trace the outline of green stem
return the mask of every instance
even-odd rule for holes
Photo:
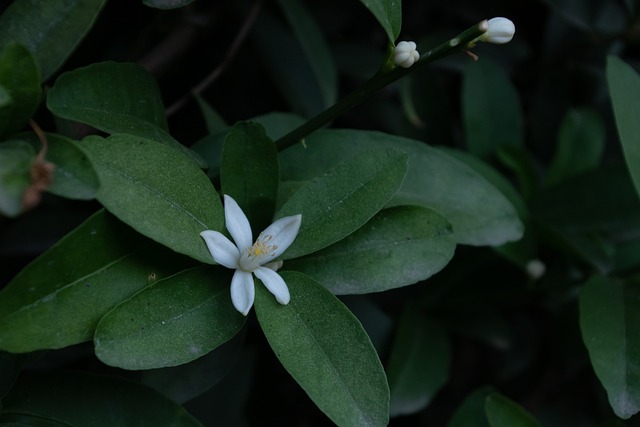
[[[408,68],[396,67],[389,69],[383,69],[362,85],[335,104],[276,141],[276,145],[279,151],[283,150],[301,141],[310,134],[333,120],[348,110],[359,104],[374,93],[418,68],[441,58],[471,47],[470,43],[486,32],[486,21],[482,21],[452,39],[421,55],[420,60]]]

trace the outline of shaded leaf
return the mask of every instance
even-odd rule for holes
[[[143,0],[143,4],[153,8],[162,9],[174,9],[182,7],[187,5],[193,2],[195,0]]]
[[[455,243],[452,237],[450,224],[434,211],[418,206],[401,206],[381,211],[365,225],[344,239],[324,249],[303,257],[287,261],[286,268],[306,273],[321,283],[334,294],[355,294],[377,292],[413,284],[426,279],[436,273],[446,265],[454,254]]]
[[[10,135],[24,127],[36,110],[40,99],[40,72],[35,59],[25,47],[19,44],[11,42],[5,45],[0,52],[0,85],[5,91],[5,105],[0,104],[0,137]]]
[[[636,192],[640,195],[640,142],[637,137],[640,133],[640,118],[637,113],[640,108],[640,101],[638,97],[640,93],[640,77],[636,71],[617,57],[609,56],[607,60],[607,78],[619,136],[622,144],[627,165],[636,188]]]
[[[449,338],[442,325],[423,317],[415,308],[410,307],[405,309],[400,319],[387,368],[387,372],[391,396],[390,416],[411,414],[424,409],[448,380],[451,361],[451,346]]]
[[[640,339],[637,332],[640,328],[640,280],[636,279],[623,282],[613,280],[603,277],[594,277],[585,284],[580,293],[580,323],[583,340],[588,350],[593,368],[607,393],[611,407],[619,417],[626,419],[640,411]]]
[[[388,421],[388,388],[385,375],[375,350],[359,322],[341,302],[319,284],[304,274],[292,272],[282,272],[282,276],[291,291],[291,302],[285,306],[278,304],[270,293],[262,286],[257,286],[255,306],[260,325],[278,359],[314,402],[338,426],[386,426]]]
[[[252,118],[251,121],[261,124],[264,127],[267,134],[271,139],[275,141],[289,132],[305,123],[305,119],[297,115],[289,113],[272,112],[270,113]]]
[[[254,233],[260,232],[270,224],[273,217],[278,190],[279,174],[278,154],[274,143],[266,134],[263,127],[257,123],[241,122],[235,125],[226,137],[222,153],[220,176],[221,192],[234,198],[248,218]]]
[[[118,303],[134,294],[156,280],[183,269],[188,260],[148,241],[103,210],[95,214],[21,271],[0,293],[0,348],[14,352],[26,352],[40,349],[64,347],[91,339],[98,321],[104,314]]]
[[[402,24],[402,4],[401,0],[359,0],[376,18],[385,31],[390,42],[393,43],[397,38],[400,32]]]
[[[277,218],[292,215],[302,214],[302,224],[296,239],[283,255],[286,260],[314,252],[342,239],[363,225],[385,205],[401,185],[406,173],[407,155],[399,151],[388,149],[372,149],[367,153],[345,161],[333,167],[324,174],[309,181],[288,200],[276,215]]]
[[[214,263],[199,233],[205,230],[222,230],[224,219],[221,203],[216,191],[207,177],[195,164],[173,149],[149,140],[129,135],[114,135],[106,139],[91,136],[82,141],[81,146],[92,163],[100,181],[100,188],[96,197],[109,211],[141,233],[176,251],[190,256],[202,262]]]
[[[126,369],[149,369],[180,365],[194,360],[208,353],[234,336],[244,324],[245,318],[237,312],[231,303],[229,292],[230,278],[207,266],[203,266],[181,272],[157,282],[120,304],[104,316],[97,326],[94,338],[96,356],[106,364]]]
[[[460,406],[459,406],[447,425],[447,427],[490,427],[485,412],[485,404],[487,396],[494,392],[491,387],[481,387],[468,395]]]
[[[0,48],[13,40],[27,47],[34,55],[40,65],[43,80],[47,80],[73,52],[93,25],[107,0],[49,0],[45,2],[40,0],[14,0],[0,17]]]
[[[22,199],[24,192],[29,186],[31,182],[30,171],[32,159],[35,157],[35,151],[28,142],[21,140],[11,140],[0,143],[0,213],[10,217],[17,216],[22,210]]]
[[[58,421],[68,425],[104,427],[122,426],[155,427],[197,427],[202,425],[182,408],[152,389],[131,381],[114,377],[100,376],[77,372],[58,372],[54,373],[23,374],[12,391],[3,402],[5,406],[3,416],[10,414],[27,414],[52,422]]]
[[[489,422],[490,427],[541,427],[541,424],[532,416],[516,403],[498,393],[492,393],[486,397],[485,404],[486,415]]]

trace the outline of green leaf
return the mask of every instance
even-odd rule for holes
[[[388,421],[388,388],[384,371],[370,340],[353,314],[335,297],[318,283],[302,273],[282,272],[282,276],[289,288],[291,295],[291,302],[285,306],[278,304],[273,296],[263,286],[257,285],[255,307],[259,323],[278,359],[319,408],[338,426],[386,426]]]
[[[22,199],[24,192],[29,186],[31,182],[30,172],[32,160],[36,153],[28,142],[21,140],[11,140],[0,143],[0,213],[10,217],[17,216],[22,210]]]
[[[272,112],[252,118],[251,121],[261,124],[264,127],[267,134],[271,139],[275,141],[286,134],[305,123],[305,119],[297,115],[289,113]]]
[[[326,172],[330,168],[342,161],[376,149],[389,148],[402,151],[408,155],[408,172],[402,185],[387,206],[416,204],[430,208],[442,215],[453,227],[454,237],[457,243],[477,245],[499,245],[522,237],[523,228],[515,209],[502,193],[476,171],[448,155],[421,142],[378,132],[349,130],[320,130],[306,138],[306,147],[296,145],[281,152],[282,181],[304,181]]]
[[[321,30],[304,6],[299,0],[278,0],[278,3],[295,34],[297,40],[301,47],[305,57],[309,64],[322,94],[324,104],[327,108],[336,102],[337,94],[337,73],[330,49],[322,34]]]
[[[170,136],[164,108],[158,86],[152,76],[141,66],[131,63],[120,63],[107,61],[76,69],[61,75],[47,94],[47,106],[51,112],[60,117],[89,125],[107,133],[114,134],[120,133],[134,135],[165,144],[181,151],[203,167],[204,163],[197,155]]]
[[[481,387],[470,394],[466,397],[463,403],[459,406],[447,425],[447,427],[490,427],[487,420],[485,410],[485,404],[487,396],[493,393],[493,389],[490,387]]]
[[[149,140],[129,135],[114,135],[106,139],[91,136],[82,141],[81,146],[94,166],[101,185],[96,197],[109,211],[141,233],[176,251],[190,256],[202,262],[214,263],[199,233],[205,230],[222,230],[224,219],[223,211],[218,195],[206,175],[192,162],[173,149]]]
[[[335,294],[356,294],[377,292],[413,284],[426,279],[441,270],[453,257],[455,246],[451,233],[451,226],[444,218],[429,209],[417,206],[401,206],[380,211],[365,225],[344,239],[324,249],[304,257],[287,261],[287,268],[305,273],[314,278]]]
[[[302,224],[298,235],[293,243],[284,254],[284,259],[296,258],[319,250],[342,239],[363,225],[385,205],[401,185],[406,173],[407,154],[389,149],[371,149],[366,153],[338,164],[322,175],[311,180],[296,192],[284,205],[277,214],[277,218],[291,215],[302,214]]]
[[[541,427],[540,423],[519,405],[498,393],[492,393],[486,397],[485,404],[486,415],[489,422],[490,427]]]
[[[221,192],[234,198],[247,216],[255,234],[260,232],[270,224],[273,217],[278,190],[279,174],[278,153],[275,145],[271,139],[267,136],[263,127],[257,123],[241,122],[236,124],[226,138],[223,149],[220,176]]]
[[[18,377],[21,369],[25,361],[25,357],[21,355],[10,353],[0,351],[0,401],[4,398],[6,394],[10,391],[15,381]],[[0,413],[1,413],[2,407],[0,402]]]
[[[640,118],[637,113],[640,108],[640,101],[637,96],[640,92],[640,77],[632,68],[617,57],[609,56],[607,60],[607,78],[619,136],[624,150],[625,158],[637,192],[640,196],[640,142],[637,137],[640,133]]]
[[[93,25],[107,0],[46,0],[14,0],[0,17],[0,48],[13,41],[17,42],[27,47],[35,56],[41,68],[42,79],[46,80],[55,72],[77,47]]]
[[[194,360],[208,353],[233,337],[243,326],[245,319],[232,305],[229,293],[230,277],[208,266],[203,266],[185,271],[159,281],[117,306],[103,317],[97,326],[94,338],[96,355],[100,360],[109,365],[132,370],[149,369],[180,365]]]
[[[373,14],[385,31],[390,42],[393,43],[397,38],[399,36],[402,24],[402,4],[401,0],[359,0]]]
[[[187,5],[193,2],[195,0],[143,0],[143,4],[150,7],[160,9],[174,9],[182,7]]]
[[[89,160],[80,147],[78,142],[61,135],[47,133],[46,136],[48,143],[45,159],[55,165],[53,181],[47,189],[48,192],[64,197],[72,199],[89,200],[94,198],[99,186],[98,178]],[[40,149],[40,143],[36,135],[30,134],[28,138],[35,150]]]
[[[10,100],[5,106],[0,105],[0,137],[9,135],[21,129],[29,120],[37,108],[40,98],[40,72],[34,56],[23,46],[14,42],[6,44],[0,52],[0,86],[4,88],[5,94]]]
[[[611,407],[620,418],[627,419],[640,411],[640,339],[637,332],[640,328],[640,280],[637,278],[623,282],[617,281],[603,277],[594,277],[585,284],[580,293],[580,324],[584,342],[588,350],[593,368],[607,393]]]
[[[392,347],[387,369],[391,398],[391,416],[411,414],[419,411],[426,407],[437,393],[447,383],[451,361],[451,345],[448,335],[441,325],[425,318],[413,307],[409,306],[403,313],[400,319],[395,339]]]
[[[486,159],[494,155],[498,148],[507,145],[522,145],[524,140],[522,110],[517,91],[502,68],[488,58],[484,58],[477,62],[470,61],[464,76],[462,98],[465,133],[467,146],[470,152],[482,158]]]
[[[109,427],[118,426],[159,427],[200,427],[200,423],[182,408],[155,391],[132,381],[114,377],[101,376],[77,372],[57,372],[53,373],[23,374],[15,387],[3,402],[5,404],[3,416],[11,414],[27,414],[49,421],[56,421],[75,426]]]
[[[0,348],[12,352],[25,352],[41,349],[64,347],[91,339],[98,321],[109,309],[157,280],[184,268],[189,260],[150,242],[102,210],[95,214],[21,271],[0,293]]]
[[[565,116],[560,129],[554,157],[545,178],[546,184],[554,184],[567,178],[595,168],[599,165],[605,145],[605,131],[604,124],[597,112],[589,109],[572,109]]]
[[[213,107],[203,98],[198,94],[195,94],[194,97],[197,102],[201,112],[204,118],[207,128],[208,134],[211,134],[219,132],[228,128],[227,124]]]

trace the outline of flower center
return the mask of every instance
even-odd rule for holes
[[[272,239],[272,235],[266,235],[260,234],[255,243],[242,254],[239,264],[242,269],[246,271],[251,271],[263,264],[269,261],[269,257],[273,257],[274,253],[278,246],[269,244]]]

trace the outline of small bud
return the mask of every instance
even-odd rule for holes
[[[544,275],[546,271],[546,266],[543,262],[538,259],[532,259],[526,264],[525,269],[527,273],[531,279],[536,280],[540,279]]]
[[[515,33],[515,24],[510,20],[503,17],[498,17],[487,20],[487,31],[476,40],[496,44],[504,44],[511,41]]]
[[[412,66],[415,62],[419,60],[420,56],[419,52],[416,49],[416,43],[411,41],[400,41],[395,47],[393,51],[393,60],[394,64],[400,66],[404,68],[408,68]]]

